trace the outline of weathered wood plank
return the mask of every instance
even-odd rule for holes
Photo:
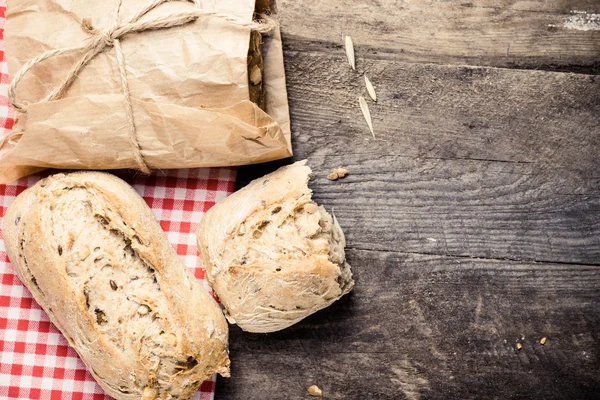
[[[358,248],[453,255],[468,257],[496,258],[600,265],[600,176],[591,177],[585,174],[564,169],[545,168],[536,164],[503,163],[467,160],[417,160],[404,157],[382,156],[375,160],[367,155],[311,157],[311,162],[317,164],[317,177],[312,185],[316,200],[332,208],[346,229],[348,242]],[[332,166],[342,165],[351,171],[350,176],[339,182],[333,183],[324,178],[329,169],[323,165]]]
[[[287,399],[308,398],[304,391],[311,384],[318,384],[329,399],[393,399],[542,398],[546,399],[593,398],[600,388],[600,313],[600,268],[580,265],[538,264],[349,249],[349,261],[353,266],[358,284],[352,294],[329,308],[282,332],[265,335],[247,334],[234,327],[231,332],[232,379],[218,380],[217,399]],[[538,343],[543,336],[549,338],[544,347]],[[522,350],[516,350],[517,340],[523,344]]]
[[[598,32],[551,29],[544,24],[561,22],[571,9],[600,13],[599,1],[476,1],[461,3],[437,0],[424,1],[322,2],[317,8],[308,2],[280,0],[286,44],[286,69],[291,110],[295,159],[308,158],[315,175],[310,184],[316,200],[335,212],[348,238],[347,256],[358,281],[352,295],[283,332],[266,335],[247,334],[231,327],[232,380],[219,379],[216,399],[271,399],[308,398],[305,389],[315,383],[332,399],[595,398],[600,391],[600,78],[592,75],[413,63],[423,61],[532,68],[544,64],[593,66],[598,58]],[[362,75],[365,70],[375,85],[379,102],[370,103],[377,139],[372,139],[358,107],[358,95],[366,96]],[[343,33],[353,34],[358,52],[358,72],[351,71],[340,46]],[[277,163],[239,168],[239,186],[283,164]],[[337,182],[327,181],[326,174],[337,166],[348,167],[351,175]],[[504,60],[498,46],[510,36],[517,59]],[[541,337],[549,338],[544,347],[538,343]]]
[[[588,170],[597,163],[597,155],[600,151],[600,76],[497,69],[414,64],[384,60],[371,60],[363,66],[377,90],[378,101],[370,105],[377,140],[372,140],[358,107],[358,95],[367,96],[362,76],[348,67],[344,54],[335,55],[288,51],[286,55],[287,75],[292,116],[296,129],[296,145],[302,155],[362,153],[382,155],[389,154],[436,158],[461,158],[544,163]]]
[[[355,42],[358,70],[365,70],[364,60],[374,58],[392,59],[405,61],[492,66],[518,68],[567,69],[571,68],[598,73],[600,69],[600,2],[592,0],[556,0],[552,1],[492,0],[453,1],[437,0],[385,0],[371,1],[337,0],[316,3],[308,0],[277,0],[286,47],[291,50],[334,50],[342,53],[343,35],[351,35]]]

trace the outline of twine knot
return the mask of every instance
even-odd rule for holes
[[[117,39],[113,38],[114,30],[106,30],[101,33],[100,36],[105,47],[114,47],[114,41]]]

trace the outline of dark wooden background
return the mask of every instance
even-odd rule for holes
[[[347,235],[347,255],[357,281],[353,292],[332,306],[283,331],[265,335],[245,333],[231,326],[232,379],[218,379],[216,399],[307,399],[306,388],[317,383],[328,399],[600,399],[600,75],[600,0],[477,0],[467,1],[429,0],[331,0],[327,1],[279,0],[292,124],[295,160],[307,158],[315,174],[310,185],[317,201],[334,211]],[[359,110],[357,96],[365,95],[362,73],[366,72],[376,87],[379,102],[370,104],[377,139],[372,138]],[[276,168],[281,162],[239,169],[239,186]],[[349,69],[342,44],[345,34],[354,37],[358,71]],[[337,182],[327,181],[326,174],[339,165],[349,169],[351,175]]]

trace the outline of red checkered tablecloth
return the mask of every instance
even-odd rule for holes
[[[6,255],[4,242],[0,239],[0,399],[110,399],[95,381],[75,352],[48,318],[16,276]],[[207,287],[197,252],[195,237],[196,227],[202,216],[214,203],[224,198],[235,189],[235,168],[211,168],[203,169],[176,170],[155,172],[149,177],[119,174],[124,179],[129,182],[146,201],[167,234],[169,240],[185,263]],[[3,28],[5,20],[6,0],[0,0],[0,136],[13,127],[13,112],[8,105],[7,94],[9,80],[4,54]],[[0,185],[0,219],[4,216],[7,207],[18,194],[39,180],[44,174],[38,174],[8,185]],[[214,397],[215,377],[202,384],[193,399],[209,400]]]

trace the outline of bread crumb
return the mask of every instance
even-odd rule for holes
[[[327,176],[328,179],[334,181],[338,179],[344,178],[349,172],[348,170],[340,167],[335,169],[329,174]]]
[[[323,396],[322,390],[317,386],[316,385],[312,385],[307,389],[308,393],[312,396],[321,397]]]
[[[523,346],[522,345],[521,343],[517,343],[516,345],[516,349],[519,350],[521,350]]]
[[[335,171],[338,175],[340,178],[344,178],[348,173],[349,171],[347,169],[341,168],[337,168]]]
[[[541,337],[540,343],[539,341],[540,345],[545,345],[545,344],[547,340],[546,336],[545,338],[544,336],[542,339]]]

